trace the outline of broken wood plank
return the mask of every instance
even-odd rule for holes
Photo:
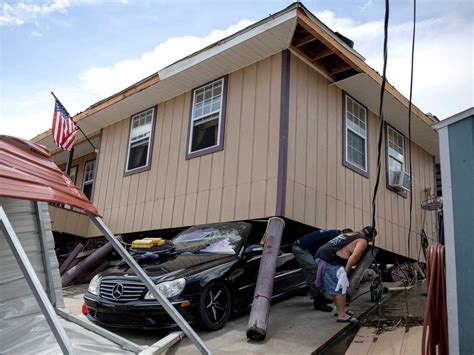
[[[64,272],[67,271],[70,265],[75,258],[79,253],[82,250],[83,246],[81,243],[78,243],[75,248],[71,252],[66,259],[61,265],[59,271],[60,271],[60,275],[63,275]]]

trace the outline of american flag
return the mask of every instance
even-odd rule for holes
[[[56,145],[61,149],[70,151],[74,143],[75,138],[77,134],[78,127],[72,119],[67,111],[57,98],[55,101],[55,105],[53,121],[52,130],[53,139]]]

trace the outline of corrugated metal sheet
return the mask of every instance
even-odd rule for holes
[[[69,177],[62,173],[61,171],[53,161],[48,151],[43,146],[18,138],[0,135],[0,197],[6,197],[66,204],[79,208],[89,213],[98,216],[97,210],[87,198],[74,184]]]
[[[2,232],[0,232],[0,277],[0,329],[8,328],[22,322],[30,317],[41,313],[40,309],[24,276]],[[0,204],[4,209],[44,289],[47,288],[43,262],[41,255],[41,248],[34,206],[34,202],[23,200],[1,198]],[[47,204],[40,202],[40,212],[44,227],[45,236],[47,241],[49,262],[51,266],[57,307],[64,307],[58,264],[54,248],[54,242],[52,234]],[[0,336],[0,343],[7,341]]]

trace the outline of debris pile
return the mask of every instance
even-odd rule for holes
[[[96,274],[104,270],[110,266],[108,256],[112,253],[113,249],[112,245],[108,243],[94,250],[82,251],[82,245],[80,242],[74,250],[70,253],[68,257],[60,266],[60,273],[63,287],[68,285],[86,283],[90,281]]]

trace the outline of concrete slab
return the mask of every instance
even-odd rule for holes
[[[87,290],[89,284],[84,284],[80,285],[69,286],[62,289],[64,299],[65,309],[75,315],[79,315],[82,314],[82,305],[84,302],[83,298],[84,294]]]
[[[267,337],[263,342],[255,342],[247,341],[246,334],[249,313],[248,312],[230,319],[224,329],[214,332],[198,331],[199,335],[203,338],[207,346],[216,354],[262,354],[266,353],[281,354],[310,354],[324,344],[347,325],[337,322],[333,312],[329,313],[312,310],[312,300],[307,296],[294,296],[288,299],[275,303],[271,307]],[[154,331],[140,331],[120,330],[112,329],[118,334],[140,345],[151,345],[167,334]],[[75,286],[74,290],[69,288],[64,293],[66,308],[75,314],[80,314],[83,294],[86,290],[86,286]],[[189,340],[185,338],[166,353],[169,354],[200,354]],[[375,304],[370,301],[369,293],[363,295],[352,304],[350,308],[357,316]],[[370,284],[366,283],[361,285],[359,293],[366,292]]]
[[[275,354],[309,354],[323,344],[332,336],[342,329],[346,325],[336,322],[332,312],[326,313],[313,310],[309,297],[296,296],[284,301],[272,305],[270,314],[268,332],[265,340],[261,342],[247,341],[246,332],[248,321],[248,313],[230,321],[224,329],[216,332],[201,332],[200,334],[208,347],[216,354],[233,354],[237,353],[254,354],[270,353]],[[199,354],[197,350],[187,338],[169,350],[167,354]]]
[[[364,327],[360,329],[346,353],[346,355],[377,355],[381,354],[388,355],[412,355],[421,354],[422,334],[423,326],[417,326],[406,329],[404,328],[399,328],[380,334],[376,334],[377,328],[372,328]]]

